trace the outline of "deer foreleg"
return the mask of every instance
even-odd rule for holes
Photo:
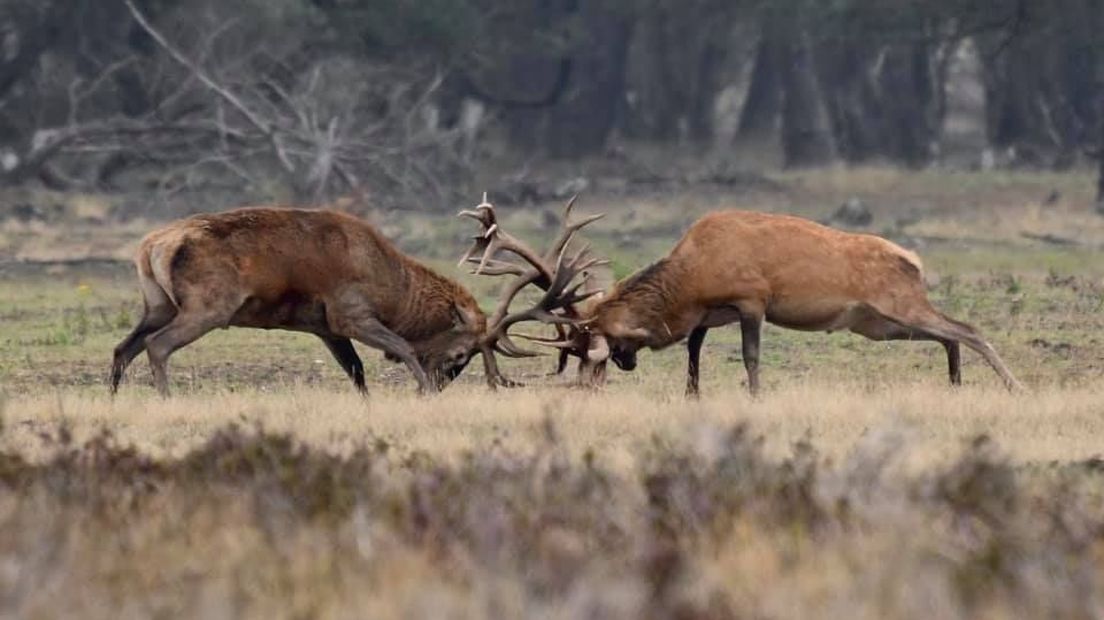
[[[438,387],[436,382],[430,379],[418,360],[414,351],[410,344],[374,318],[368,318],[355,321],[347,321],[338,326],[338,332],[354,339],[368,346],[379,349],[403,362],[409,368],[418,384],[418,390],[421,394],[437,391]]]
[[[686,391],[687,397],[697,398],[699,395],[699,385],[700,353],[708,328],[704,327],[696,327],[691,333],[687,341],[688,357],[688,369]]]
[[[330,352],[352,381],[357,390],[363,394],[367,393],[363,364],[349,339],[332,336],[320,336]]]

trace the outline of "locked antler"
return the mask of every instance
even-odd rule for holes
[[[565,206],[560,234],[543,254],[503,230],[498,223],[496,212],[484,193],[483,201],[473,209],[459,212],[460,216],[472,218],[481,224],[481,232],[473,238],[473,243],[458,264],[475,264],[472,274],[493,276],[515,276],[504,286],[495,310],[490,317],[483,347],[489,382],[511,385],[498,371],[493,356],[494,350],[509,357],[532,357],[540,354],[521,348],[511,338],[508,331],[513,325],[525,321],[536,321],[557,326],[558,330],[566,326],[578,326],[584,322],[576,305],[599,292],[584,292],[589,270],[597,266],[608,264],[607,260],[590,257],[589,245],[570,256],[568,250],[575,235],[584,227],[602,218],[604,214],[591,215],[572,222],[571,213],[577,197],[573,197]],[[531,284],[543,290],[544,294],[535,305],[523,311],[511,313],[510,307],[517,294]],[[518,263],[499,256],[507,252],[525,262]],[[584,275],[580,282],[575,281],[579,275]]]

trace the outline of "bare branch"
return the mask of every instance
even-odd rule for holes
[[[267,135],[272,135],[273,131],[270,123],[259,117],[234,94],[220,85],[207,75],[202,68],[174,46],[154,27],[134,4],[132,0],[124,0],[125,4],[138,24],[175,60],[186,68],[207,87],[236,109],[256,128]]]

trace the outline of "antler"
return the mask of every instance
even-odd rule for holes
[[[497,220],[496,212],[484,193],[482,202],[473,209],[459,212],[459,216],[475,219],[483,229],[473,239],[473,243],[458,264],[470,263],[476,265],[471,273],[491,276],[510,275],[516,278],[504,286],[497,305],[489,320],[483,347],[485,358],[489,358],[493,350],[510,357],[532,357],[540,354],[521,348],[511,338],[507,330],[517,323],[530,320],[563,327],[583,324],[577,305],[599,291],[583,292],[583,287],[587,284],[586,271],[596,266],[608,264],[606,260],[590,257],[588,245],[569,257],[568,247],[579,230],[603,217],[601,213],[572,221],[570,216],[577,197],[573,197],[565,206],[560,234],[543,254],[502,230]],[[544,294],[534,306],[523,311],[510,313],[510,306],[516,295],[531,283],[543,290]],[[493,360],[487,361],[487,371],[496,375],[487,379],[507,385],[511,383],[500,375]],[[523,260],[525,265],[495,257],[501,253],[510,253]],[[579,274],[584,274],[583,281],[574,282]]]
[[[473,238],[473,245],[459,261],[458,266],[470,261],[477,262],[478,267],[472,272],[477,275],[482,274],[489,263],[499,251],[504,250],[514,253],[534,266],[538,271],[540,276],[551,280],[552,274],[544,260],[526,245],[499,228],[494,207],[488,202],[486,193],[484,193],[482,202],[473,209],[459,212],[459,216],[472,218],[479,222],[484,230]],[[510,274],[521,275],[525,273],[523,266],[503,261],[494,261],[493,269],[495,272],[487,275],[499,275]],[[476,255],[480,255],[479,260],[475,259]]]
[[[587,281],[574,282],[576,276],[603,261],[588,257],[589,248],[585,248],[570,258],[565,258],[566,247],[561,252],[552,271],[552,280],[539,302],[524,311],[507,314],[512,299],[521,289],[517,284],[526,280],[520,278],[507,288],[491,318],[488,339],[495,343],[496,349],[506,355],[514,357],[531,357],[539,354],[518,347],[510,338],[508,332],[509,328],[519,322],[530,320],[553,325],[577,325],[582,322],[574,306],[598,293],[599,291],[581,292]]]
[[[573,196],[565,206],[559,236],[542,256],[523,242],[503,231],[498,225],[496,212],[484,193],[482,202],[473,209],[460,211],[458,216],[476,219],[482,226],[481,233],[473,237],[473,244],[460,260],[458,266],[467,262],[478,266],[471,273],[478,275],[515,275],[525,280],[518,290],[529,284],[534,284],[547,291],[552,279],[552,264],[570,243],[579,230],[604,217],[605,213],[592,215],[573,222],[569,218],[579,195]],[[530,267],[494,258],[499,251],[510,252],[523,259]],[[609,264],[604,260],[595,260],[587,269],[603,264]]]

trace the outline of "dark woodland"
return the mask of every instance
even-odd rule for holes
[[[0,175],[5,185],[38,184],[69,191],[155,190],[165,205],[197,195],[223,196],[217,201],[284,200],[310,204],[353,194],[391,208],[448,209],[479,180],[520,200],[541,189],[524,181],[543,162],[623,159],[643,145],[671,157],[702,156],[739,162],[738,153],[771,153],[769,165],[788,168],[844,164],[886,163],[915,168],[931,166],[1061,168],[1104,165],[1104,3],[1099,0],[826,0],[342,0],[1,0],[0,13]]]

